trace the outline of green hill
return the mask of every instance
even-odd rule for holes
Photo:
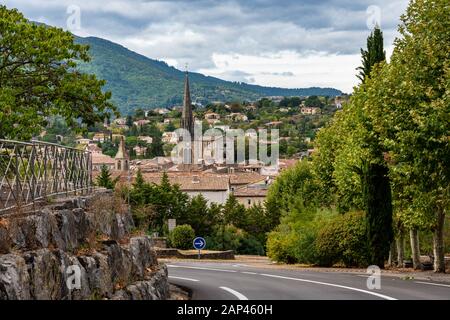
[[[106,40],[94,37],[81,38],[77,37],[77,42],[90,45],[91,63],[81,65],[80,69],[85,72],[94,73],[100,78],[107,80],[106,89],[113,93],[113,99],[122,113],[129,113],[138,108],[149,108],[170,106],[182,103],[184,72],[169,66],[164,62],[148,58],[129,50],[122,46]],[[297,96],[320,95],[334,96],[341,95],[341,91],[331,88],[320,88],[288,89],[259,86],[236,82],[230,82],[196,73],[190,73],[191,87],[193,100],[204,104],[213,101],[254,100],[264,96]]]

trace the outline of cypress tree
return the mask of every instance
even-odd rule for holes
[[[371,252],[370,251],[371,264],[377,265],[381,268],[384,268],[384,263],[389,254],[390,246],[393,239],[392,216],[392,203],[390,183],[388,173],[388,169],[383,158],[383,152],[380,145],[376,139],[368,138],[368,145],[370,146],[373,159],[373,162],[364,163],[362,173],[363,194],[366,213],[366,227],[368,242]],[[374,65],[385,60],[385,52],[383,46],[383,33],[377,25],[367,39],[367,50],[361,49],[362,59],[362,66],[358,68],[360,71],[358,77],[364,84],[365,78],[370,77],[370,73]]]
[[[141,169],[139,168],[136,175],[135,181],[133,185],[134,188],[139,189],[143,187],[145,183],[145,181],[143,177]]]
[[[366,215],[366,230],[370,252],[369,256],[371,264],[384,268],[384,263],[389,254],[390,246],[393,240],[392,215],[392,203],[390,182],[388,176],[388,169],[384,164],[374,163],[367,163],[363,169],[363,191],[365,203]]]
[[[373,66],[377,63],[385,60],[385,52],[383,46],[383,34],[380,28],[377,25],[367,39],[367,50],[361,49],[362,62],[362,66],[358,67],[357,70],[361,70],[357,76],[364,84],[365,77],[369,77]]]
[[[98,186],[103,187],[109,189],[113,189],[115,185],[115,181],[111,179],[111,175],[109,170],[107,166],[106,165],[102,165],[100,175],[96,177],[96,182]]]

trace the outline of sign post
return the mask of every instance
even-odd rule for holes
[[[201,257],[201,250],[205,248],[206,246],[206,240],[202,237],[196,237],[193,241],[193,247],[198,250],[198,259],[202,258]]]
[[[176,219],[168,219],[168,226],[169,232],[173,231],[175,229],[176,225]]]

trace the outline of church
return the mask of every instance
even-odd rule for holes
[[[225,163],[227,155],[226,149],[226,145],[233,146],[234,139],[227,139],[222,131],[217,129],[209,129],[206,134],[202,134],[201,121],[196,121],[193,114],[189,80],[189,73],[186,71],[185,79],[183,104],[181,122],[181,128],[179,136],[179,148],[176,149],[175,154],[179,164],[178,167],[180,171],[197,171],[205,169],[205,166],[214,165],[221,165]]]

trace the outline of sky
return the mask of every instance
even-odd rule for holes
[[[366,39],[376,22],[383,30],[387,57],[391,54],[401,16],[408,4],[408,0],[271,0],[220,1],[204,0],[162,1],[128,0],[0,0],[9,8],[18,8],[28,19],[64,28],[80,36],[96,36],[115,42],[150,58],[161,60],[183,71],[187,66],[189,70],[231,81],[238,81],[267,86],[298,88],[314,86],[337,88],[349,94],[358,82],[355,69],[361,64],[360,48],[366,46]]]

